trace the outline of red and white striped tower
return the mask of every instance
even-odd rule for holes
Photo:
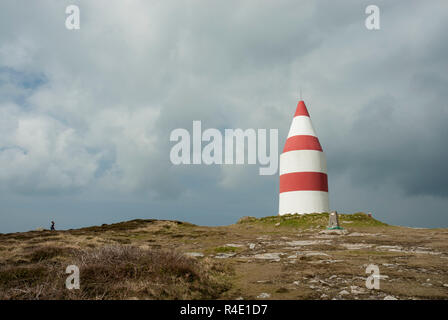
[[[297,107],[283,151],[280,157],[280,183],[279,206],[279,215],[299,213],[299,214],[329,212],[328,184],[327,177],[326,159],[319,141],[314,130],[308,111],[305,105],[304,101],[299,101]]]

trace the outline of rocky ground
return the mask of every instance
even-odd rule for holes
[[[416,229],[386,225],[362,213],[340,215],[341,225],[345,230],[326,230],[328,214],[320,214],[301,216],[296,215],[256,219],[247,216],[233,225],[218,227],[199,226],[175,221],[147,220],[136,220],[122,223],[74,230],[50,232],[46,231],[0,235],[0,289],[12,291],[14,286],[23,288],[24,284],[19,275],[14,277],[8,276],[18,268],[29,268],[39,263],[62,266],[68,263],[83,251],[93,250],[107,246],[135,247],[150,252],[157,251],[176,252],[196,264],[197,268],[202,268],[213,275],[204,280],[200,275],[189,282],[197,281],[208,287],[216,286],[216,290],[205,293],[196,285],[191,285],[191,290],[197,290],[197,294],[181,292],[176,288],[161,296],[155,291],[148,292],[135,285],[136,281],[141,284],[143,280],[134,278],[132,290],[115,289],[114,294],[85,294],[83,298],[155,299],[160,298],[245,299],[448,299],[448,229]],[[366,288],[366,278],[372,274],[366,272],[366,268],[372,264],[378,267],[380,273],[374,276],[379,282],[379,289]],[[45,298],[44,288],[39,296],[34,289],[32,295],[10,294],[3,298]],[[45,252],[45,248],[64,248],[36,259],[36,252]],[[41,285],[40,279],[25,280],[26,289]],[[49,298],[80,298],[59,293]],[[85,280],[81,269],[81,284],[88,285]]]

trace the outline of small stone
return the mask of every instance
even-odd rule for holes
[[[255,248],[256,244],[254,243],[249,243],[249,249],[253,250]]]
[[[384,300],[398,300],[396,297],[389,295],[385,297]]]
[[[361,294],[365,293],[365,290],[363,288],[356,286],[351,286],[350,289],[351,289],[351,293],[356,295],[357,294]]]
[[[233,256],[237,254],[235,253],[220,253],[216,255],[215,254],[215,258],[223,259],[232,257]]]
[[[270,298],[271,295],[268,293],[262,293],[256,297],[260,299],[265,299]]]
[[[349,292],[347,290],[343,290],[339,292],[339,295],[349,295]]]
[[[342,243],[341,246],[342,246],[349,250],[358,250],[366,248],[369,248],[373,246],[372,244],[358,243]]]
[[[300,285],[300,281],[294,281],[293,284],[296,285]]]
[[[332,277],[331,275],[329,279],[331,280],[335,278],[337,278],[337,276],[336,275],[332,275]]]
[[[272,281],[270,280],[258,280],[255,282],[260,283],[272,283]]]
[[[354,233],[350,233],[349,236],[352,237],[358,237],[370,235],[371,234],[367,234],[356,232],[352,232]]]
[[[402,252],[405,250],[402,247],[398,246],[382,245],[383,246],[378,246],[377,245],[376,250],[381,251],[400,252]]]
[[[264,253],[262,254],[257,254],[253,256],[255,259],[259,259],[270,260],[280,261],[280,257],[281,253]]]
[[[185,253],[186,256],[193,257],[204,257],[204,254],[203,253],[195,252],[189,252]]]
[[[329,234],[344,235],[348,233],[348,231],[344,229],[334,229],[330,230],[326,229],[327,230],[323,230],[318,233],[321,234]]]
[[[448,287],[448,284],[443,284],[444,287]]]
[[[244,300],[244,298],[240,296],[241,297],[238,297],[234,300]]]
[[[304,254],[307,256],[329,256],[328,254],[321,252],[308,252]]]
[[[232,247],[236,248],[243,247],[245,246],[241,244],[235,244],[229,243],[231,244],[225,244],[226,247]]]
[[[382,265],[388,267],[392,267],[396,265],[388,263],[387,263],[383,263]]]
[[[331,244],[332,241],[330,240],[296,240],[298,241],[293,241],[285,242],[285,246],[286,245],[290,247],[305,246],[314,245],[327,244]]]
[[[274,225],[276,226],[280,226],[280,222],[279,222]]]

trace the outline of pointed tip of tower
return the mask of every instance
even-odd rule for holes
[[[295,116],[308,116],[309,118],[309,114],[305,104],[303,100],[300,100],[298,103],[294,117]]]

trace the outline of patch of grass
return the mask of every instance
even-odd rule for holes
[[[367,214],[362,212],[357,212],[359,213],[349,214],[340,214],[339,217],[340,222],[350,221],[353,223],[347,224],[347,227],[353,226],[354,227],[373,227],[388,226],[388,224],[387,224],[368,216]]]
[[[135,229],[140,228],[152,223],[158,221],[154,219],[136,219],[134,220],[111,224],[104,224],[100,226],[95,226],[73,230],[69,230],[70,233],[75,234],[82,234],[86,232],[93,232],[116,231],[126,231]]]
[[[127,238],[112,238],[110,239],[121,244],[130,244],[131,242],[131,240]]]
[[[26,256],[31,262],[38,262],[51,259],[52,258],[58,256],[62,256],[71,254],[73,251],[73,249],[64,247],[48,246],[44,246],[46,247],[38,247],[31,250],[33,251]]]
[[[0,269],[0,287],[3,292],[4,286],[11,287],[18,287],[22,285],[32,285],[42,280],[47,274],[47,269],[43,266],[37,265],[32,266],[17,266],[19,267],[8,266]]]
[[[313,214],[305,214],[301,215],[297,214],[293,214],[278,216],[270,216],[261,218],[247,217],[238,221],[238,224],[260,224],[265,226],[268,225],[274,226],[278,224],[279,227],[289,227],[302,228],[304,229],[313,227],[314,228],[319,227],[324,228],[328,225],[329,215],[328,213],[315,213]],[[340,223],[347,221],[352,222],[346,226],[360,227],[367,227],[386,226],[388,225],[371,217],[364,213],[361,212],[353,214],[339,214]]]
[[[274,292],[279,293],[286,293],[290,291],[286,288],[282,287],[281,287],[279,288]]]
[[[188,222],[179,221],[175,221],[179,227],[188,228],[194,227],[198,225],[196,225]]]
[[[86,234],[93,232],[95,233],[107,231],[128,231],[148,226],[148,225],[155,224],[159,222],[165,222],[171,223],[176,226],[185,227],[190,227],[195,225],[185,222],[174,220],[167,220],[145,219],[135,219],[133,220],[111,224],[104,224],[100,226],[95,226],[78,229],[73,230],[69,230],[70,233],[75,235]],[[163,225],[163,228],[170,229],[170,226]]]
[[[48,239],[59,236],[59,232],[57,231],[28,231],[30,232],[16,233],[5,234],[1,237],[4,239],[25,241],[23,240],[35,240],[35,239],[40,241],[43,239]]]
[[[327,212],[322,214],[292,215],[270,216],[261,218],[249,219],[239,223],[252,223],[264,225],[264,226],[269,225],[273,226],[277,225],[281,227],[288,227],[305,228],[314,227],[318,225],[323,226],[328,223],[328,216]]]
[[[171,236],[170,234],[171,238],[182,238],[187,236],[183,234],[171,234]]]
[[[230,246],[219,246],[221,247],[216,247],[212,250],[216,253],[232,253],[238,251],[239,248]]]

